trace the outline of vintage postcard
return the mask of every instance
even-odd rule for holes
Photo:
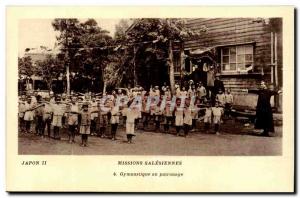
[[[12,192],[24,191],[63,192],[294,192],[294,8],[290,6],[241,7],[83,7],[7,7],[6,47],[7,97],[6,166],[6,190]]]

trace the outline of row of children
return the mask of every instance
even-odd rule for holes
[[[76,131],[79,130],[79,132],[82,136],[82,146],[87,146],[88,135],[97,133],[100,137],[104,137],[104,132],[109,122],[111,125],[111,131],[112,139],[115,140],[117,128],[119,123],[120,109],[116,106],[112,100],[107,100],[101,109],[99,103],[94,97],[91,101],[82,101],[76,96],[71,96],[70,101],[63,101],[61,96],[56,96],[54,101],[51,101],[50,97],[43,98],[40,96],[36,96],[36,102],[31,99],[35,97],[22,95],[19,102],[19,124],[21,132],[32,133],[31,129],[32,123],[35,123],[35,134],[44,137],[47,135],[49,138],[51,133],[51,128],[53,128],[53,138],[59,140],[61,139],[60,135],[60,131],[64,126],[68,126],[69,143],[74,143]],[[124,116],[126,113],[127,120],[126,125],[128,142],[131,143],[134,132],[132,128],[135,119],[136,111],[132,110],[127,112],[122,111]],[[47,134],[45,133],[47,129]]]
[[[216,103],[215,107],[211,107],[211,103],[200,98],[196,98],[195,103],[190,104],[191,98],[187,97],[187,100],[172,100],[168,96],[163,107],[162,101],[157,102],[153,102],[149,94],[144,95],[141,104],[130,105],[134,99],[128,103],[118,104],[120,93],[114,97],[109,97],[103,105],[94,95],[90,100],[87,96],[84,100],[76,95],[71,95],[69,99],[66,95],[58,96],[54,99],[46,96],[44,99],[39,95],[33,100],[32,96],[27,97],[24,95],[21,96],[19,104],[19,115],[21,131],[30,132],[31,128],[31,123],[35,120],[35,130],[37,135],[44,136],[46,128],[50,138],[50,130],[53,126],[54,136],[55,139],[60,139],[59,131],[63,126],[68,126],[70,143],[74,143],[75,134],[78,129],[82,137],[82,146],[87,145],[87,138],[88,134],[104,137],[107,126],[111,124],[111,139],[115,140],[120,117],[126,122],[126,130],[128,143],[132,142],[132,138],[134,134],[135,127],[141,120],[143,124],[143,129],[147,129],[149,120],[155,121],[155,130],[159,130],[161,123],[164,127],[164,132],[168,133],[171,125],[175,125],[177,136],[183,128],[185,137],[191,129],[195,129],[196,120],[203,119],[207,130],[211,123],[213,117],[216,132],[218,132],[222,113],[224,107],[228,110],[233,102],[233,98],[231,94],[226,95],[220,90],[216,97]],[[177,101],[173,108],[172,101]]]

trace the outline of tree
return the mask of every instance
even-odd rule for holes
[[[70,94],[70,73],[69,71],[70,67],[70,63],[74,63],[74,59],[75,55],[79,49],[80,45],[80,38],[83,32],[80,26],[79,20],[77,19],[54,19],[53,23],[52,21],[52,27],[53,25],[55,31],[59,31],[61,35],[57,36],[58,44],[62,46],[61,51],[61,53],[65,56],[64,60],[66,68],[67,88],[67,94]]]
[[[126,38],[126,32],[130,26],[130,21],[125,19],[121,19],[119,23],[115,26],[115,30],[114,39],[117,41],[124,41]]]
[[[81,73],[84,77],[90,80],[98,78],[99,80],[98,76],[102,75],[108,61],[108,56],[111,50],[107,46],[111,45],[113,40],[111,36],[109,36],[109,32],[99,27],[97,23],[94,19],[89,19],[86,21],[81,23],[76,19],[55,19],[52,24],[55,30],[60,32],[60,35],[56,38],[58,39],[58,43],[62,46],[61,51],[62,56],[65,61],[67,76],[67,82],[69,83],[68,77],[68,69],[70,68],[72,71]],[[68,88],[70,85],[68,83]]]
[[[31,77],[33,74],[34,73],[32,61],[30,56],[25,56],[21,58],[19,56],[18,61],[18,70],[19,78],[21,79],[25,77]]]
[[[85,66],[89,68],[89,73],[87,69],[87,76],[96,77],[93,75],[101,75],[103,83],[103,90],[106,86],[106,80],[111,78],[105,78],[105,71],[106,67],[110,66],[109,64],[111,60],[110,55],[113,51],[111,47],[108,47],[113,44],[113,40],[108,31],[101,28],[94,19],[90,19],[81,25],[84,29],[84,33],[81,38],[81,44],[84,48],[78,56],[81,56],[81,59],[86,60],[82,62],[84,62]]]
[[[48,56],[42,61],[38,61],[36,65],[35,75],[41,76],[46,83],[49,90],[52,90],[52,84],[54,79],[58,79],[59,76],[64,72],[64,68],[63,63],[58,60],[57,58],[50,55],[46,55]]]
[[[206,31],[206,27],[202,27],[200,31],[194,31],[186,27],[186,22],[184,19],[168,18],[164,19],[156,18],[145,18],[141,19],[136,19],[132,28],[127,32],[127,36],[126,43],[131,43],[135,47],[137,56],[143,56],[144,61],[143,65],[151,65],[149,62],[156,60],[156,62],[164,62],[168,65],[169,69],[169,79],[173,95],[175,92],[174,67],[173,54],[174,44],[178,45],[181,50],[183,45],[184,40],[194,38],[199,36]]]
[[[26,87],[28,86],[29,82],[29,78],[34,74],[34,70],[32,61],[30,56],[25,56],[21,58],[19,56],[18,59],[18,73],[19,79],[26,79],[25,84],[26,82]]]

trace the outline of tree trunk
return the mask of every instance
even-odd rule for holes
[[[47,80],[47,84],[49,91],[52,91],[52,86],[53,80],[52,79],[48,81]]]
[[[28,86],[29,82],[29,80],[27,78],[26,80],[25,83],[26,81],[25,86],[26,86],[25,90],[28,91],[29,84]]]
[[[66,72],[67,86],[67,95],[70,95],[70,78],[69,65],[67,65],[66,68]]]
[[[174,96],[175,93],[175,84],[174,69],[173,55],[172,42],[173,41],[169,41],[168,57],[169,61],[169,73],[170,83],[171,91]]]
[[[134,86],[133,84],[134,88],[137,84],[136,68],[136,59],[135,61],[136,57],[136,47],[134,44],[133,49],[134,53],[133,51],[134,55],[133,58],[133,68],[134,82]]]
[[[102,91],[103,95],[106,93],[106,83],[107,82],[103,81],[104,85],[103,83],[103,93]]]

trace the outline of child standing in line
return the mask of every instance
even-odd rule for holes
[[[25,126],[24,116],[26,108],[26,104],[25,106],[26,100],[26,96],[24,95],[22,95],[19,101],[18,108],[19,125],[20,132],[22,133],[26,131]]]
[[[207,95],[205,87],[204,87],[202,82],[199,82],[199,87],[197,89],[197,96],[200,100],[201,103],[203,103]]]
[[[64,112],[65,112],[62,118],[62,127],[65,128],[67,127],[67,120],[68,114],[66,113],[67,109],[67,103],[68,103],[70,102],[65,93],[64,92],[61,96],[62,107]]]
[[[175,116],[175,120],[176,134],[178,136],[180,135],[180,131],[183,125],[183,116],[184,116],[183,112],[183,108],[181,107],[180,106],[181,101],[179,100],[177,100],[176,105],[174,112]]]
[[[113,104],[113,106],[111,112],[111,133],[113,142],[115,139],[116,141],[116,135],[117,129],[119,122],[120,110],[118,105]]]
[[[171,100],[172,95],[170,90],[169,86],[166,86],[166,91],[164,92],[164,96],[167,97],[168,100]]]
[[[49,102],[53,104],[55,103],[55,97],[53,91],[50,91],[49,93],[50,101]]]
[[[30,128],[31,130],[31,124],[34,119],[34,114],[33,110],[34,110],[43,106],[45,105],[43,104],[39,104],[37,105],[32,103],[31,101],[31,97],[29,97],[28,96],[27,101],[25,104],[25,110],[24,119],[26,127],[26,133],[31,133]]]
[[[31,96],[29,96],[28,95],[27,100],[24,105],[24,110],[25,108],[24,115],[25,129],[25,133],[30,133],[31,128],[31,124],[34,119],[33,111],[31,110],[33,107],[32,103],[31,102]]]
[[[215,100],[217,100],[215,102],[220,104],[218,105],[224,107],[225,105],[225,95],[222,90],[223,89],[219,89],[218,91],[218,95],[217,93]]]
[[[37,100],[36,105],[38,106],[40,106],[35,108],[35,122],[36,120],[35,126],[35,130],[36,134],[34,135],[42,136],[43,138],[43,119],[44,109],[44,105],[42,105],[42,97],[39,95],[37,95],[36,98]]]
[[[181,90],[179,84],[175,84],[175,95],[178,99],[181,95]]]
[[[48,103],[52,108],[53,114],[52,123],[54,134],[54,139],[59,140],[61,139],[60,134],[60,128],[62,128],[62,118],[64,114],[65,104],[64,105],[61,101],[61,97],[60,96],[56,96],[55,98],[55,102],[54,104],[50,103]]]
[[[126,129],[127,141],[130,145],[132,142],[132,137],[135,136],[135,119],[137,119],[139,115],[138,111],[138,107],[134,106],[130,107],[130,103],[129,102],[128,107],[126,113]]]
[[[87,141],[88,143],[88,136],[90,133],[91,118],[91,114],[88,109],[88,105],[90,105],[86,102],[84,102],[82,106],[82,110],[80,114],[81,117],[80,122],[80,133],[82,136],[82,141],[81,146],[85,146],[84,147],[88,146]]]
[[[191,98],[196,96],[196,90],[195,85],[191,85],[189,88],[188,93],[188,97]]]
[[[204,119],[204,128],[206,131],[210,129],[210,127],[212,120],[212,109],[211,104],[210,102],[206,102],[206,105]]]
[[[189,103],[187,102],[184,109],[184,121],[183,119],[184,127],[184,136],[185,138],[188,134],[192,126],[192,109],[190,107]]]
[[[180,96],[186,98],[188,97],[188,93],[185,88],[185,86],[183,86],[181,92],[180,91]]]
[[[52,110],[51,106],[47,103],[45,103],[45,105],[43,115],[43,126],[42,133],[44,137],[45,135],[45,130],[47,126],[47,135],[49,139],[50,137],[50,133],[52,117]],[[45,97],[45,102],[50,102],[50,97],[48,96]]]
[[[91,103],[91,111],[94,113],[91,113],[91,135],[96,135],[96,121],[98,117],[98,104],[95,97],[93,97]]]
[[[78,117],[79,111],[78,104],[76,104],[76,97],[73,96],[71,99],[71,104],[69,104],[68,120],[69,132],[69,143],[75,143],[75,134],[76,128],[78,125]]]
[[[171,123],[172,125],[173,113],[171,110],[171,101],[167,101],[166,104],[163,114],[164,116],[164,131],[165,133],[169,133],[169,130]]]
[[[200,108],[201,103],[200,99],[197,99],[195,104],[191,104],[190,106],[192,113],[191,111],[192,121],[192,131],[195,131],[196,129],[196,121],[197,121],[199,116],[198,115],[199,111],[198,108]]]
[[[215,131],[216,135],[219,135],[220,134],[219,130],[220,132],[221,117],[223,113],[223,108],[221,107],[219,102],[217,102],[214,108],[213,106],[212,109],[213,116]]]
[[[123,127],[126,127],[126,120],[127,116],[126,118],[126,113],[128,109],[128,107],[126,103],[125,104],[125,99],[121,99],[122,103],[120,104],[122,104],[122,108],[121,112],[122,116],[122,123]]]
[[[145,95],[142,102],[142,114],[143,126],[143,130],[146,130],[148,127],[148,123],[150,115],[150,109],[151,108],[147,107],[147,102],[148,96]]]
[[[225,107],[224,116],[229,117],[230,117],[231,113],[231,110],[233,102],[233,96],[230,91],[230,89],[227,89],[225,95]]]
[[[106,100],[105,104],[100,104],[104,101],[100,101],[98,109],[99,112],[98,113],[99,132],[99,136],[102,138],[105,138],[105,134],[108,123],[108,113],[110,109],[109,104],[108,100],[107,102]]]
[[[138,107],[135,108],[138,114],[138,116],[135,120],[135,128],[136,130],[139,129],[139,124],[142,118],[142,104],[138,101],[137,100]],[[138,91],[136,97],[142,99],[141,93],[141,89],[137,89]]]
[[[150,120],[152,120],[155,124],[155,113],[156,109],[155,104],[155,99],[152,97],[150,97],[151,101],[150,106]]]
[[[160,105],[161,103],[159,102],[158,104],[154,106],[154,115],[155,127],[155,131],[159,131],[160,127],[160,124],[162,113]]]

